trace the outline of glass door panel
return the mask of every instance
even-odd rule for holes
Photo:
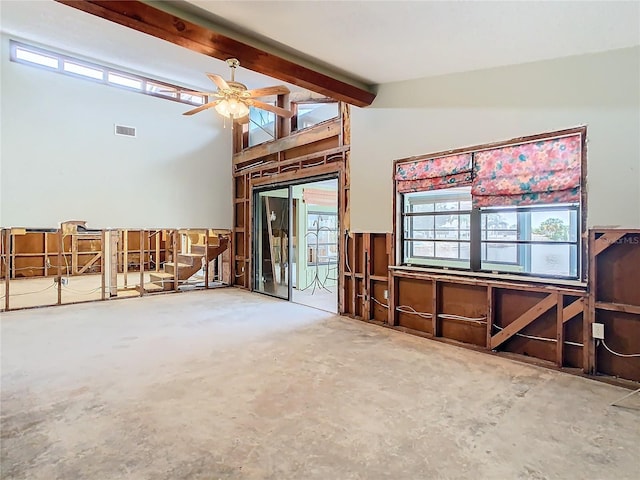
[[[289,300],[289,241],[290,219],[289,210],[290,206],[289,187],[254,192],[254,290],[263,293]]]

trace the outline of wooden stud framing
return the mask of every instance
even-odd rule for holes
[[[432,282],[432,296],[431,303],[432,305],[431,310],[432,334],[434,338],[440,336],[438,324],[439,302],[439,290],[440,286],[437,280],[435,278]]]
[[[487,321],[486,328],[486,347],[490,349],[491,343],[491,339],[493,332],[493,327],[495,319],[494,304],[494,297],[495,299],[494,291],[494,287],[490,285],[487,288]]]
[[[58,268],[57,277],[58,281],[57,290],[57,303],[59,306],[62,302],[62,267],[63,257],[64,241],[64,237],[63,230],[59,228],[58,232]]]
[[[173,255],[172,259],[175,264],[174,272],[173,285],[173,289],[176,293],[179,289],[179,284],[178,280],[179,276],[178,269],[178,239],[180,235],[180,231],[176,229],[173,233],[172,240]]]
[[[141,228],[140,233],[140,256],[139,271],[140,297],[144,296],[145,291],[144,286],[144,275],[145,267],[144,263],[145,247],[145,230]]]
[[[5,251],[5,293],[4,291],[5,299],[5,311],[8,311],[10,308],[10,295],[11,263],[10,255],[11,247],[11,232],[8,228],[4,231]],[[58,295],[58,304],[60,297],[60,292]],[[60,263],[58,268],[60,269]]]
[[[507,340],[530,324],[541,315],[557,304],[557,295],[552,293],[546,297],[524,313],[498,333],[491,338],[491,349],[495,349]]]
[[[563,306],[564,302],[564,297],[562,293],[557,293],[556,296],[556,364],[559,368],[563,366],[564,356],[564,310]]]
[[[105,280],[107,273],[105,270],[105,256],[107,236],[106,231],[102,229],[101,234],[101,246],[100,259],[101,281],[101,300],[105,300],[105,288],[106,282]]]

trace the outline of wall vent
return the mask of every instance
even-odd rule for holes
[[[119,125],[115,124],[115,135],[134,137],[136,137],[136,128],[134,127]]]

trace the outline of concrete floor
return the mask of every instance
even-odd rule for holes
[[[2,313],[2,431],[1,462],[3,479],[96,479],[210,480],[215,479],[586,479],[637,479],[640,465],[640,410],[607,406],[626,391],[621,388],[427,340],[234,288],[106,302]],[[629,406],[638,408],[638,400],[631,399]]]

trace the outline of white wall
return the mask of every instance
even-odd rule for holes
[[[0,224],[4,226],[53,227],[66,220],[86,220],[90,228],[119,227],[205,227],[230,228],[232,224],[231,128],[223,129],[222,119],[210,111],[190,117],[182,116],[191,106],[74,78],[9,61],[9,39],[2,37],[0,197]],[[137,138],[114,136],[115,123],[137,127]]]
[[[609,52],[527,64],[382,85],[373,106],[364,109],[354,108],[352,114],[351,201],[351,223],[353,231],[392,231],[393,159],[504,140],[587,124],[587,154],[588,226],[605,226],[640,227],[640,48],[628,48]]]

